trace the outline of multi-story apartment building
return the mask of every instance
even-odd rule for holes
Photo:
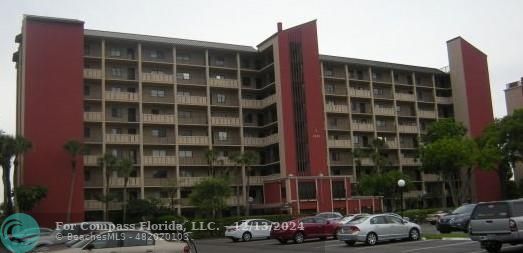
[[[103,204],[95,199],[110,186],[112,192],[122,192],[123,179],[115,173],[107,186],[102,178],[107,169],[97,162],[106,153],[134,160],[135,169],[129,182],[130,198],[168,198],[170,186],[176,190],[176,212],[190,216],[194,211],[187,199],[193,185],[210,176],[206,152],[211,148],[219,157],[214,165],[218,174],[230,174],[235,196],[227,200],[231,208],[248,204],[257,212],[279,212],[285,208],[294,213],[339,210],[343,212],[375,211],[383,209],[381,197],[354,197],[350,188],[362,174],[375,173],[372,159],[364,157],[357,163],[353,153],[355,149],[368,147],[376,137],[386,140],[386,155],[390,163],[382,170],[402,170],[413,182],[416,189],[406,194],[408,202],[428,206],[445,205],[444,188],[439,176],[420,172],[416,153],[419,138],[429,124],[441,118],[454,117],[465,124],[475,137],[492,118],[486,56],[460,37],[449,41],[450,72],[438,69],[323,55],[318,54],[316,25],[314,21],[284,30],[279,23],[277,32],[255,47],[83,29],[83,21],[32,16],[25,16],[21,32],[16,40],[20,45],[13,58],[18,68],[18,132],[32,141],[35,148],[24,156],[19,183],[44,185],[49,188],[48,196],[33,212],[43,221],[63,220],[71,175],[70,159],[61,146],[69,139],[84,140],[86,151],[81,162],[73,206],[75,220],[100,216]],[[476,172],[474,181],[474,197],[478,200],[497,199],[496,180],[486,180],[495,173]],[[261,159],[250,170],[236,165],[230,157],[243,151],[256,151]],[[116,201],[110,209],[118,209],[122,206]],[[246,195],[251,197],[251,203],[246,203]],[[251,186],[247,194],[247,180]]]

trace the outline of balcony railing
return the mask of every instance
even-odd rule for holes
[[[398,148],[398,144],[396,140],[387,140],[386,143],[387,147],[393,149]]]
[[[207,124],[207,117],[205,116],[199,115],[201,116],[185,117],[178,117],[178,123],[181,124],[199,124],[197,125]]]
[[[144,177],[144,186],[147,187],[151,187],[170,186],[177,186],[176,181],[176,179],[171,177],[161,178],[150,178],[146,177],[145,179]]]
[[[436,112],[434,111],[423,110],[419,110],[418,112],[418,116],[420,117],[427,118],[435,118],[436,116]]]
[[[84,112],[84,121],[93,121],[95,122],[102,121],[103,118],[102,113],[103,112]]]
[[[187,145],[208,145],[209,141],[208,136],[178,136],[177,140],[178,144]]]
[[[401,163],[404,165],[416,166],[421,164],[420,161],[415,158],[411,157],[402,157],[401,159]]]
[[[350,91],[350,96],[357,97],[371,97],[371,93],[370,90],[359,89],[355,89],[351,88]]]
[[[203,106],[207,105],[207,97],[201,96],[189,96],[177,95],[176,99],[179,104],[196,105],[203,105]]]
[[[120,101],[133,102],[138,102],[139,100],[139,95],[138,93],[130,92],[110,91],[106,91],[105,94],[105,98],[108,100]]]
[[[112,144],[139,144],[140,142],[140,140],[139,135],[129,134],[106,134],[106,142]]]
[[[84,78],[93,79],[101,79],[102,77],[102,73],[101,69],[85,69],[83,70],[84,74]]]
[[[193,186],[198,183],[206,179],[208,179],[208,177],[180,177],[178,181],[180,187],[189,187]]]
[[[211,124],[213,125],[232,126],[239,126],[240,124],[240,119],[235,117],[211,117]]]
[[[341,140],[337,140],[329,139],[328,141],[328,145],[329,147],[342,148],[349,148],[353,145],[352,144],[351,140],[347,139]]]
[[[142,76],[142,80],[145,82],[167,83],[173,83],[174,81],[173,75],[169,74],[161,73],[143,73]]]
[[[399,125],[398,130],[400,131],[398,132],[407,133],[417,133],[418,131],[418,127],[415,125]]]
[[[170,115],[164,114],[165,115],[159,114],[145,114],[144,113],[143,118],[144,123],[154,123],[169,124],[173,124],[175,120],[175,119],[174,115]]]
[[[122,177],[112,177],[114,178],[110,178],[110,186],[113,187],[123,187],[124,185],[124,178]],[[138,177],[132,177],[128,178],[127,186],[130,187],[139,187],[140,185],[140,178]]]
[[[245,137],[244,140],[244,144],[250,146],[265,146],[273,144],[278,142],[278,134],[274,134],[264,137]]]
[[[436,101],[437,103],[446,104],[451,104],[453,103],[452,98],[453,97],[442,97],[438,96],[436,97]]]
[[[208,165],[208,161],[202,154],[202,156],[184,157],[179,157],[179,164],[182,165]]]
[[[354,122],[352,125],[352,129],[355,131],[373,131],[374,129],[374,125],[371,123],[362,123]]]
[[[172,166],[176,165],[176,156],[144,156],[144,165],[147,166]]]
[[[374,165],[374,161],[371,158],[365,157],[361,158],[360,159],[361,165],[364,166],[372,166]]]
[[[103,210],[104,208],[104,203],[100,201],[96,200],[84,200],[84,209],[87,210]],[[110,210],[118,210],[122,208],[122,203],[120,202],[109,202],[109,206],[108,206]]]
[[[95,166],[99,165],[99,162],[100,156],[96,155],[84,155],[83,157],[83,161],[84,165],[89,166]]]
[[[238,88],[238,81],[235,79],[222,79],[210,78],[208,81],[209,86],[217,87],[230,88]]]
[[[242,107],[249,108],[258,109],[262,109],[266,107],[275,103],[276,103],[276,95],[271,95],[261,100],[249,99],[242,99],[241,102]]]
[[[414,94],[404,93],[396,93],[396,95],[395,95],[397,100],[410,101],[414,101],[415,99]]]
[[[332,160],[331,158],[330,163],[330,164],[335,165],[345,165],[349,166],[353,164],[352,163],[353,161],[349,158],[351,157],[342,157],[336,160]]]
[[[340,113],[348,113],[348,106],[346,105],[341,105],[327,104],[326,106],[326,110],[327,112]]]
[[[375,107],[374,112],[379,115],[384,115],[393,116],[395,113],[394,109],[392,107],[388,108],[380,107]]]

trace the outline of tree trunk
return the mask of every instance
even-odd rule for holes
[[[108,211],[109,213],[109,199],[110,185],[109,187],[110,179],[110,174],[106,173],[106,177],[105,182],[106,180],[106,186],[104,198],[104,221],[108,221],[109,216]]]
[[[74,194],[74,189],[76,181],[76,162],[74,161],[72,161],[72,177],[70,185],[70,189],[68,201],[67,217],[66,220],[68,223],[71,222],[72,203]]]
[[[455,188],[454,181],[455,181],[453,176],[449,175],[445,175],[445,180],[449,186],[449,190],[451,194],[451,199],[454,206],[459,206],[459,202],[458,200],[456,186]]]
[[[6,215],[11,215],[13,212],[12,192],[11,188],[10,173],[10,160],[8,160],[2,165],[3,169],[3,173],[2,177],[4,188],[4,199]]]
[[[249,202],[250,196],[250,169],[249,167],[248,172],[246,178],[246,204],[245,215],[248,216],[250,215],[250,205],[251,203]]]
[[[127,208],[127,191],[128,177],[125,177],[124,180],[123,197],[123,224],[126,224]]]
[[[237,201],[236,210],[236,215],[238,216],[242,215],[240,213],[240,201],[241,199],[240,188],[238,185],[236,188],[236,197]]]

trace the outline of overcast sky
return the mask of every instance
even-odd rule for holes
[[[69,0],[53,1],[3,0],[0,9],[0,129],[10,133],[15,132],[15,69],[11,59],[12,53],[16,51],[15,37],[20,31],[23,14],[29,14],[79,19],[85,21],[85,28],[231,43],[255,46],[276,31],[276,22],[282,21],[284,28],[317,19],[320,53],[383,61],[440,68],[448,65],[446,41],[457,36],[463,37],[488,55],[491,85],[495,116],[500,117],[506,114],[503,90],[506,83],[517,80],[523,75],[523,21],[522,17],[523,1],[460,1],[456,0],[444,1],[346,1],[267,0],[261,1],[238,0],[204,1],[191,0],[181,1],[137,1],[127,0],[119,1],[99,0],[77,1]]]

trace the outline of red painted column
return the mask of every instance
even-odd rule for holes
[[[24,156],[22,181],[22,185],[41,185],[48,189],[47,197],[36,206],[32,213],[41,225],[54,227],[56,221],[66,221],[66,216],[70,184],[72,179],[70,157],[63,148],[64,143],[71,139],[82,141],[83,135],[83,22],[71,21],[62,21],[28,16],[25,20],[23,39],[25,51],[23,62],[25,66],[25,81],[22,101],[23,105],[23,129],[21,133],[32,142],[33,148]],[[74,191],[72,210],[72,221],[80,221],[84,219],[83,162],[79,159],[77,169],[76,187]]]

